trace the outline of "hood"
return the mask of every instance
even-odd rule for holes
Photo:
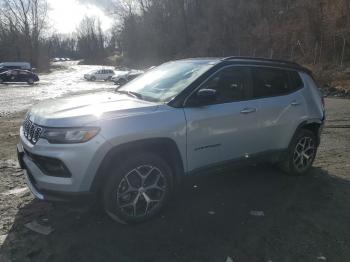
[[[135,115],[146,114],[154,111],[158,108],[158,104],[132,98],[125,95],[117,94],[110,92],[104,92],[106,93],[101,93],[77,96],[61,99],[50,99],[36,105],[28,112],[29,119],[36,124],[48,127],[66,127],[83,126],[87,124],[108,118],[115,118]]]

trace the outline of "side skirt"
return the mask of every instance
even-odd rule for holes
[[[196,175],[209,173],[213,173],[224,170],[229,169],[227,170],[240,168],[242,167],[260,163],[276,163],[281,161],[288,156],[288,152],[287,148],[282,150],[271,150],[251,155],[248,157],[242,157],[234,159],[224,161],[204,166],[204,167],[197,168],[186,173],[186,175]]]

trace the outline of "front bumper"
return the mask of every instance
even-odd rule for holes
[[[102,136],[98,135],[88,142],[79,144],[66,144],[62,145],[49,143],[44,139],[39,139],[35,145],[31,144],[25,137],[23,133],[23,129],[21,126],[20,133],[20,141],[17,147],[18,159],[21,168],[25,170],[26,181],[34,196],[39,199],[48,200],[80,200],[95,194],[92,191],[92,185],[98,169],[101,164],[104,157],[111,148],[111,146]],[[53,174],[42,168],[42,163],[37,161],[37,157],[57,159],[63,163],[70,173],[70,177],[53,176]]]
[[[59,192],[52,190],[43,189],[39,189],[35,179],[25,163],[25,158],[28,157],[23,149],[23,145],[19,144],[17,146],[17,155],[19,164],[24,173],[25,181],[27,185],[34,197],[40,200],[55,201],[71,202],[82,201],[88,201],[96,197],[95,196],[94,193],[90,192],[70,193],[72,192]]]

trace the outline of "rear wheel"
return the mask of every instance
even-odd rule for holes
[[[315,135],[312,131],[305,129],[301,129],[293,139],[288,150],[288,154],[287,159],[283,162],[281,164],[282,169],[288,173],[292,175],[303,175],[307,173],[310,169],[316,156],[317,150],[317,140]]]
[[[34,79],[30,78],[27,80],[27,82],[29,85],[33,85],[34,83]]]
[[[145,153],[134,156],[125,161],[122,166],[117,167],[111,171],[109,178],[106,182],[103,192],[103,202],[106,213],[115,221],[123,223],[139,223],[151,218],[158,214],[167,202],[172,191],[173,183],[173,178],[171,169],[167,163],[161,158],[154,154],[150,153]]]

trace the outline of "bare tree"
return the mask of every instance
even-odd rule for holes
[[[116,36],[122,45],[123,51],[128,60],[139,62],[143,60],[154,61],[161,61],[186,56],[204,56],[247,55],[262,56],[285,59],[289,58],[306,63],[317,63],[324,61],[338,63],[343,63],[350,60],[350,53],[347,48],[350,34],[349,0],[321,0],[317,1],[307,0],[254,0],[248,1],[238,0],[121,0],[124,5],[123,14],[119,18],[119,29]],[[334,34],[342,36],[335,38]]]
[[[11,47],[15,46],[16,54],[12,56],[16,59],[28,59],[33,65],[37,66],[39,62],[39,50],[40,40],[47,21],[47,4],[46,0],[2,0],[0,7],[0,14],[2,25],[3,35],[7,41],[12,41]]]
[[[100,20],[93,17],[85,17],[81,22],[77,30],[77,50],[85,60],[85,62],[90,63],[94,63],[103,61],[107,57],[106,46],[106,38],[102,30]]]

